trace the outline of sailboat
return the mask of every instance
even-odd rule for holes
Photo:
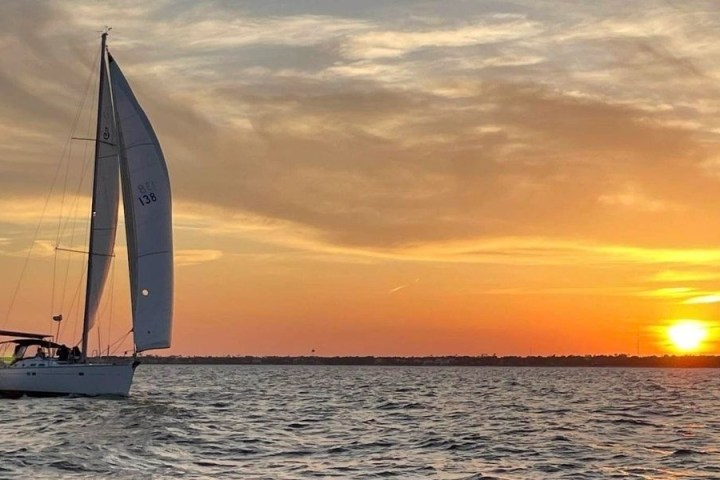
[[[117,63],[106,47],[108,32],[107,27],[101,36],[97,124],[95,148],[89,240],[82,339],[72,350],[55,342],[53,336],[35,333],[1,330],[0,336],[11,337],[3,344],[15,344],[11,363],[0,366],[0,394],[7,396],[34,395],[128,396],[138,362],[136,353],[148,350],[167,348],[171,345],[173,298],[173,263],[171,195],[168,171],[158,140],[149,121]],[[120,197],[124,207],[129,267],[133,338],[135,350],[133,357],[114,362],[103,363],[91,361],[87,354],[89,333],[95,323],[114,252]]]

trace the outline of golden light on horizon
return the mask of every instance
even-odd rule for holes
[[[708,337],[708,330],[706,324],[697,320],[683,319],[677,321],[667,329],[667,334],[675,349],[682,352],[693,352],[699,350],[703,341]]]

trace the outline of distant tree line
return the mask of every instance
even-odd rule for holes
[[[649,368],[720,368],[720,356],[706,355],[697,355],[677,356],[673,355],[655,356],[631,356],[620,354],[615,355],[519,356],[498,356],[494,355],[466,356],[393,357],[359,356],[343,356],[331,357],[309,356],[161,356],[148,355],[140,357],[141,362],[147,364],[204,364],[215,365],[226,364],[249,365],[355,365],[378,366],[467,366],[490,367],[626,367]],[[122,360],[127,357],[103,357],[104,360]]]

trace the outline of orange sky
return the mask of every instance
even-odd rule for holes
[[[175,203],[176,290],[174,344],[166,353],[179,354],[318,355],[573,354],[673,352],[664,331],[677,318],[699,319],[711,328],[701,351],[715,353],[720,291],[720,151],[720,48],[714,40],[720,14],[712,1],[577,4],[557,0],[497,2],[346,2],[297,0],[290,2],[117,2],[110,6],[93,2],[7,2],[0,4],[0,259],[0,328],[49,331],[51,314],[64,313],[63,342],[79,337],[76,292],[84,260],[73,254],[54,255],[55,244],[83,249],[89,185],[80,173],[89,149],[79,141],[63,153],[68,136],[93,136],[91,102],[69,132],[97,52],[99,26],[113,24],[109,44],[154,125],[168,161]],[[124,238],[120,235],[113,284],[99,329],[102,344],[120,339],[129,328]],[[64,214],[74,219],[57,231],[66,161],[69,165]],[[34,237],[27,268],[14,303],[12,297]],[[51,199],[45,216],[41,216],[48,191]]]

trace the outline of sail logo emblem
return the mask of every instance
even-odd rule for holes
[[[107,126],[104,128],[103,135],[103,139],[107,141],[108,139],[109,141],[110,135],[109,129]]]
[[[143,206],[147,205],[158,200],[158,198],[154,192],[155,186],[154,181],[151,180],[137,186],[140,196],[137,197],[141,204]]]

